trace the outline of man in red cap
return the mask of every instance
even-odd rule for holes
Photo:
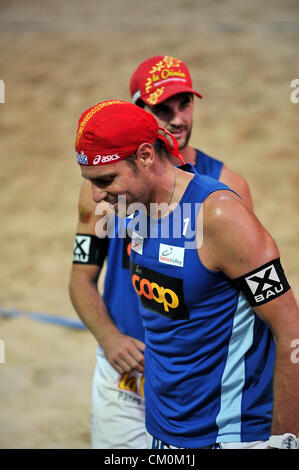
[[[79,200],[79,216],[76,239],[74,247],[74,262],[71,273],[70,292],[75,309],[91,331],[99,344],[97,352],[97,364],[94,382],[92,425],[92,438],[94,447],[102,446],[116,448],[125,445],[135,448],[143,446],[142,432],[144,408],[143,397],[137,396],[139,401],[133,411],[131,407],[120,409],[112,407],[111,403],[122,403],[116,399],[119,384],[124,383],[123,374],[137,373],[138,381],[143,380],[141,364],[132,363],[132,357],[140,359],[140,350],[133,341],[144,341],[140,314],[135,317],[137,310],[135,293],[131,291],[131,282],[129,278],[128,263],[123,261],[127,256],[130,245],[129,237],[110,240],[109,247],[105,240],[95,236],[95,226],[99,227],[99,216],[95,213],[96,205],[91,199],[90,183],[86,180],[82,185]],[[130,88],[133,101],[151,111],[161,125],[175,135],[185,161],[194,164],[199,172],[215,178],[227,184],[238,192],[248,206],[253,207],[247,183],[241,176],[231,170],[220,161],[188,145],[191,132],[193,112],[193,95],[202,98],[200,94],[193,89],[191,77],[188,68],[181,60],[165,56],[156,56],[145,61],[137,68],[131,79]],[[97,286],[104,258],[107,258],[108,268],[105,278],[104,300],[99,293]],[[134,434],[139,438],[129,440],[127,430],[128,423],[124,423],[124,417],[128,416],[131,423],[133,414],[140,430]],[[109,433],[109,422],[118,421],[118,430],[125,430],[117,436],[113,431]],[[109,289],[109,285],[115,284],[120,276],[121,282],[117,281],[118,289]],[[107,389],[106,395],[99,398],[99,390]],[[130,325],[125,320],[129,314],[134,317]],[[131,404],[136,396],[131,391],[126,390],[127,395],[131,394]],[[111,377],[111,383],[103,382],[103,378]],[[177,164],[177,160],[170,156],[170,161]],[[117,158],[111,154],[107,159]],[[126,311],[131,304],[130,312]],[[98,258],[94,253],[101,254]]]
[[[130,219],[117,219],[116,237],[101,238],[102,233],[100,227],[101,217],[97,214],[96,205],[92,200],[90,184],[87,180],[82,187],[79,203],[79,218],[74,248],[74,260],[71,274],[70,293],[72,301],[77,312],[98,342],[96,366],[93,383],[93,403],[91,424],[93,448],[146,448],[144,417],[143,372],[144,330],[138,307],[139,301],[131,282],[129,270],[129,255],[131,240],[129,236],[122,237],[121,232]],[[87,131],[94,117],[101,109],[104,117],[115,101],[108,101],[86,111],[80,122],[77,137],[77,159],[79,164],[104,165],[108,167],[110,162],[118,162],[132,153],[136,145],[135,126],[139,121],[134,119],[126,136],[127,146],[107,154],[93,153],[95,142],[92,127]],[[148,113],[136,107],[145,125],[143,138],[152,143],[156,138],[156,131],[159,135],[158,141],[163,142],[170,151],[179,156],[177,141],[164,130],[159,128],[156,120]],[[100,273],[107,255],[107,267],[103,297],[99,294],[97,286]],[[106,121],[112,134],[114,117]],[[121,106],[119,112],[125,119],[126,113],[126,106]],[[116,204],[115,197],[108,197],[107,202]],[[130,164],[134,166],[134,159],[126,159]],[[107,146],[111,137],[107,133]],[[92,147],[91,155],[86,149]],[[143,186],[139,191],[144,192]]]
[[[249,208],[253,207],[249,186],[241,175],[227,167],[224,163],[189,145],[189,140],[191,135],[194,105],[193,97],[204,98],[201,94],[193,89],[191,76],[187,66],[182,60],[167,56],[159,55],[147,59],[138,66],[132,75],[130,82],[130,93],[134,104],[143,107],[154,115],[158,121],[158,123],[174,135],[178,141],[180,150],[185,162],[193,164],[198,172],[218,179],[237,191]]]
[[[299,382],[296,362],[291,360],[290,346],[299,335],[299,311],[280,262],[278,249],[273,239],[238,195],[224,184],[212,178],[170,164],[169,156],[182,160],[175,139],[159,126],[155,118],[141,108],[123,101],[113,100],[100,103],[84,112],[79,121],[76,142],[76,153],[83,177],[91,182],[94,203],[109,202],[118,213],[120,196],[126,199],[126,207],[136,204],[147,216],[133,233],[130,266],[132,283],[139,297],[145,330],[145,374],[146,424],[149,446],[153,448],[298,448],[299,422],[299,403],[296,398]],[[152,205],[159,208],[160,217],[152,218]],[[189,248],[188,242],[194,233],[197,244]],[[152,236],[152,227],[157,228],[157,235]],[[137,218],[140,223],[139,213],[135,213],[133,219]]]
[[[70,284],[70,295],[75,309],[97,341],[96,362],[93,381],[92,400],[91,433],[92,445],[93,449],[139,449],[146,448],[145,420],[145,407],[143,389],[144,378],[143,374],[144,366],[143,354],[144,348],[144,329],[138,307],[139,301],[130,279],[129,262],[131,240],[129,236],[122,236],[130,219],[116,219],[115,226],[116,238],[102,238],[101,215],[97,213],[97,206],[92,199],[90,182],[85,180],[81,189],[78,208],[79,215],[74,246],[74,253]],[[118,156],[115,152],[102,158],[100,154],[94,156],[95,162],[101,163],[118,162]],[[86,163],[88,157],[77,148],[78,162]],[[104,288],[99,291],[99,277],[105,271]],[[90,117],[86,112],[86,120]]]

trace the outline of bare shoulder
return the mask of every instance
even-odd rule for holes
[[[253,214],[242,202],[239,196],[231,191],[227,190],[219,190],[211,193],[203,203],[203,207],[205,230],[211,230],[214,234],[219,230],[223,233],[222,227],[223,228],[227,226],[229,228],[237,222],[237,225],[241,224],[241,221],[253,218],[257,219]]]
[[[243,204],[238,196],[230,191],[226,190],[223,190],[212,193],[203,204],[204,254],[209,260],[210,264],[214,269],[223,271],[231,278],[237,277],[246,272],[278,256],[278,250],[274,241],[271,236],[265,229],[254,213]]]
[[[79,207],[85,208],[87,210],[94,212],[96,205],[94,202],[92,198],[91,185],[90,181],[84,179],[81,186],[79,197]]]
[[[239,173],[232,170],[225,165],[223,165],[219,180],[228,186],[238,194],[240,195],[244,203],[249,209],[253,210],[253,203],[251,194],[249,186],[245,178]]]

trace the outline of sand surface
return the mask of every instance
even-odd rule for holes
[[[2,0],[0,4],[0,78],[5,83],[5,103],[0,103],[1,159],[1,220],[0,243],[1,256],[0,289],[0,308],[36,312],[76,319],[67,291],[76,219],[76,209],[81,177],[74,158],[74,139],[78,118],[84,109],[102,100],[112,98],[129,99],[128,84],[131,73],[141,60],[154,55],[165,54],[182,58],[190,67],[195,88],[202,92],[204,99],[196,102],[192,144],[225,161],[227,165],[243,174],[250,184],[257,215],[277,241],[287,276],[299,300],[299,176],[298,159],[299,137],[299,105],[291,102],[291,81],[298,78],[299,7],[297,1],[287,0],[241,2],[237,0],[153,0],[149,2],[133,0],[70,1]],[[0,339],[5,347],[5,363],[0,365],[0,448],[90,448],[89,423],[91,399],[91,385],[95,356],[96,343],[90,333],[32,320],[24,316],[7,319],[0,318]]]

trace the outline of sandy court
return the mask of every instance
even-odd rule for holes
[[[76,219],[76,208],[81,179],[74,155],[74,139],[78,118],[84,109],[102,100],[112,98],[129,99],[128,84],[131,73],[143,58],[159,54],[172,55],[183,59],[191,69],[194,85],[205,97],[197,103],[191,144],[220,159],[246,177],[251,187],[256,213],[277,241],[287,276],[299,301],[299,170],[298,159],[299,137],[299,104],[291,101],[291,81],[299,77],[299,6],[296,0],[259,1],[243,2],[236,0],[163,0],[148,2],[133,0],[69,1],[0,0],[0,78],[5,83],[5,103],[0,103],[1,160],[1,222],[0,243],[2,267],[0,274],[0,306],[76,319],[67,291]],[[91,383],[95,358],[96,342],[88,332],[35,321],[22,316],[8,319],[0,318],[0,338],[5,344],[5,363],[0,365],[0,448],[90,448],[89,423],[91,399]]]

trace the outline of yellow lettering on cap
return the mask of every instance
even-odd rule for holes
[[[165,66],[162,60],[158,61],[153,67],[152,65],[152,68],[149,73],[151,74],[155,74],[153,73],[158,72]]]
[[[145,85],[145,92],[148,93],[149,93],[149,92],[152,87],[152,81],[150,77],[148,77],[146,82]]]
[[[152,79],[153,82],[155,82],[159,80],[160,78],[160,76],[156,74],[153,74]]]
[[[159,97],[164,93],[164,88],[166,87],[159,87],[161,88],[156,88],[158,89],[154,91],[156,92],[151,93],[148,99],[148,101],[151,105],[155,105],[157,102]]]
[[[163,60],[166,65],[168,68],[179,67],[182,62],[180,59],[178,59],[168,56],[164,56],[164,58]]]
[[[180,71],[172,71],[168,69],[164,69],[161,74],[162,79],[165,79],[171,77],[180,77],[185,78],[185,73]]]
[[[101,103],[100,103],[92,108],[88,114],[85,117],[81,123],[77,133],[76,140],[76,146],[78,145],[80,138],[87,123],[92,117],[95,113],[99,112],[102,109],[108,106],[115,104],[123,103],[123,101],[117,100],[111,100],[113,101],[109,101]]]

